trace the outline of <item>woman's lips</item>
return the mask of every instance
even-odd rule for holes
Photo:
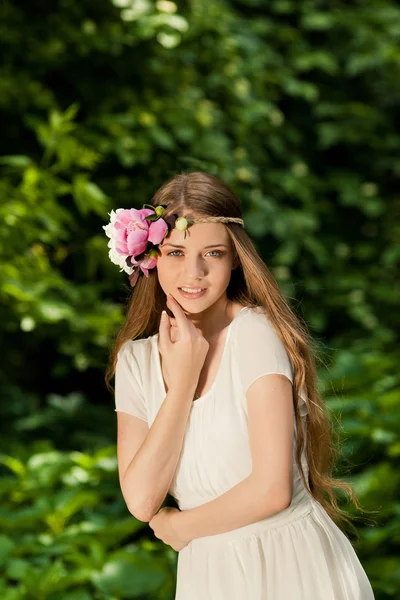
[[[193,293],[185,292],[180,288],[178,288],[179,291],[182,296],[187,299],[194,299],[202,297],[207,291],[207,288],[203,289],[201,292],[197,293]]]

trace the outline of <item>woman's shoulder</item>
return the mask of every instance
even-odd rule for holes
[[[237,316],[236,333],[235,337],[236,343],[245,349],[251,346],[254,351],[264,349],[267,344],[275,348],[282,345],[279,335],[265,309],[261,306],[246,306]]]
[[[264,325],[270,327],[272,326],[271,320],[269,318],[265,309],[261,306],[255,305],[257,306],[245,306],[237,313],[237,317],[241,316],[240,320],[247,325],[250,323],[253,323],[255,328],[256,327],[263,324]]]
[[[119,350],[118,355],[123,355],[134,356],[135,360],[139,360],[142,358],[147,359],[150,355],[152,346],[152,342],[155,336],[149,336],[149,337],[137,339],[130,339],[125,341],[121,346]]]
[[[127,369],[136,378],[142,390],[151,376],[152,354],[152,341],[155,336],[150,336],[146,338],[126,340],[121,346],[118,352],[118,362],[120,362],[121,368]]]

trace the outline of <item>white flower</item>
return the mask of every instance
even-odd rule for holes
[[[186,230],[188,226],[188,222],[186,218],[184,217],[178,217],[175,222],[175,228],[182,231]]]
[[[126,258],[130,255],[125,255],[120,253],[116,251],[115,244],[115,231],[114,224],[116,220],[118,212],[125,209],[120,208],[115,211],[113,210],[109,213],[110,219],[110,223],[105,226],[102,226],[105,231],[105,233],[110,239],[108,243],[109,251],[109,258],[112,263],[120,267],[120,272],[124,271],[129,275],[134,271],[133,267],[129,267],[126,263]]]

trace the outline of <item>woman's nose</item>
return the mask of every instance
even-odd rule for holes
[[[201,258],[197,260],[195,259],[190,260],[190,259],[185,262],[185,269],[187,276],[194,279],[204,277],[206,272],[206,268]]]

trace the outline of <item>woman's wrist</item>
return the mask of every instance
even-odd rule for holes
[[[190,381],[182,379],[175,383],[171,386],[170,391],[179,394],[187,396],[192,399],[195,393],[197,386],[197,382]]]
[[[186,536],[184,531],[181,530],[181,510],[177,509],[170,513],[170,517],[171,521],[170,523],[173,534],[177,539],[182,540],[188,543],[192,540]]]

